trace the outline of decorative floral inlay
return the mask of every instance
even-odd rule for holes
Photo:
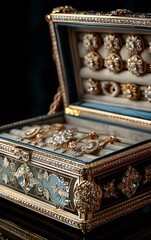
[[[19,167],[14,175],[16,177],[19,184],[23,189],[26,192],[24,193],[28,193],[33,187],[33,186],[38,184],[39,183],[37,179],[34,178],[34,174],[33,173],[27,164],[24,164]]]
[[[136,169],[130,166],[129,166],[126,172],[125,173],[124,177],[122,179],[122,183],[119,183],[118,185],[118,189],[122,191],[128,198],[132,197],[135,193],[136,192],[140,182],[142,179],[142,177]]]
[[[104,192],[104,199],[107,198],[113,197],[117,197],[118,193],[116,190],[115,183],[115,179],[105,185],[103,186]]]
[[[67,204],[68,206],[70,202],[69,195],[69,190],[70,190],[69,186],[69,182],[66,182],[64,178],[55,174],[48,174],[48,173],[46,170],[43,176],[44,177],[46,181],[44,181],[43,186],[44,186],[44,190],[43,194],[44,196],[47,200],[51,199],[54,204],[57,206],[55,207],[64,208]]]
[[[77,186],[75,187],[74,194],[74,200],[76,208],[79,212],[84,214],[93,213],[99,209],[101,204],[102,194],[103,194],[100,186],[95,183],[96,182],[87,181],[85,180]]]
[[[21,164],[20,162],[11,160],[7,157],[6,156],[4,157],[0,156],[0,182],[3,182],[3,184],[15,187],[15,189],[21,187],[24,191],[26,194],[30,194],[31,189],[34,193],[36,198],[36,195],[41,196],[43,200],[44,198],[48,201],[52,202],[57,208],[63,208],[67,205],[69,206],[70,201],[70,197],[69,193],[70,189],[70,181],[72,181],[71,177],[66,180],[61,176],[55,174],[35,167],[29,166],[25,163]]]

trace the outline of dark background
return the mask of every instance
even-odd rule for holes
[[[78,10],[110,11],[119,8],[126,8],[131,10],[134,12],[151,12],[149,8],[146,0],[131,0],[123,1],[125,0],[118,1],[108,0],[74,1],[40,0],[21,0],[19,1],[5,1],[5,6],[1,5],[1,15],[4,15],[2,23],[1,34],[1,60],[2,64],[1,66],[0,117],[0,125],[2,125],[13,122],[45,114],[48,112],[50,104],[51,103],[59,85],[55,65],[52,58],[51,40],[50,37],[48,24],[45,19],[45,15],[51,12],[53,8],[66,5],[75,7]]]

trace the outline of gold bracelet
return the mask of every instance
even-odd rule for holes
[[[55,130],[59,131],[65,128],[62,124],[58,123],[50,125],[47,126],[43,126],[33,127],[32,128],[27,130],[18,138],[17,137],[17,141],[24,141],[26,140],[27,142],[33,144],[31,145],[35,145],[37,144],[41,141],[43,141],[43,140],[49,132]]]

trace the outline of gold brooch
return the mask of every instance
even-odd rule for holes
[[[128,59],[127,63],[127,67],[129,71],[130,72],[135,75],[139,76],[145,73],[147,68],[147,66],[142,57],[138,55],[134,55]]]
[[[107,34],[104,39],[104,47],[111,52],[118,52],[121,48],[122,44],[122,40],[119,35],[115,34]]]
[[[104,66],[111,71],[115,73],[120,72],[123,68],[123,62],[121,58],[118,54],[114,53],[110,53],[104,60]]]
[[[84,56],[84,62],[85,66],[86,66],[92,69],[93,70],[99,70],[101,69],[103,65],[103,62],[102,57],[97,53],[92,51],[88,53]]]
[[[125,97],[126,98],[132,100],[138,100],[138,99],[140,96],[140,90],[138,86],[137,85],[128,83],[129,84],[124,84],[122,88],[122,91]]]

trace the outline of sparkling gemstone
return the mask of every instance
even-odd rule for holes
[[[20,186],[25,187],[29,184],[29,180],[28,176],[26,172],[20,172],[18,175],[18,184],[19,182]]]

